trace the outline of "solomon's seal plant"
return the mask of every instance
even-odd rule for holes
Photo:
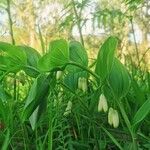
[[[40,143],[44,141],[48,141],[49,149],[56,149],[56,145],[62,143],[61,139],[68,133],[63,142],[69,139],[69,145],[66,149],[81,149],[77,146],[82,144],[83,149],[89,148],[89,145],[103,145],[110,138],[108,145],[113,142],[119,149],[124,150],[124,141],[120,141],[118,137],[118,132],[107,130],[107,114],[102,114],[101,116],[97,115],[97,110],[107,112],[108,108],[107,100],[116,109],[110,107],[108,113],[108,123],[115,128],[119,127],[117,131],[121,128],[130,138],[128,139],[130,143],[132,138],[132,149],[137,150],[137,132],[142,122],[149,113],[150,99],[148,99],[136,106],[137,109],[133,111],[133,115],[126,110],[125,104],[129,104],[128,97],[133,93],[130,90],[131,78],[128,71],[115,55],[118,40],[116,37],[110,36],[101,46],[96,60],[94,64],[95,70],[93,71],[89,65],[87,53],[84,47],[79,42],[75,41],[68,42],[64,39],[56,40],[51,42],[47,53],[42,56],[35,50],[26,46],[15,46],[4,42],[0,42],[0,99],[4,100],[0,102],[0,120],[7,127],[13,128],[10,123],[7,113],[10,111],[12,116],[14,117],[14,112],[11,112],[13,102],[18,103],[16,97],[13,101],[9,101],[13,92],[7,93],[6,90],[7,77],[12,78],[11,74],[15,74],[22,72],[25,74],[25,80],[24,84],[29,91],[25,93],[23,99],[20,100],[20,94],[17,90],[19,91],[20,85],[15,85],[17,89],[14,93],[20,101],[19,102],[19,109],[16,114],[20,117],[21,131],[24,127],[26,132],[29,127],[33,130],[35,130],[36,136],[40,133],[43,135],[36,141]],[[69,115],[72,110],[72,101],[74,104],[73,110],[75,110],[73,114]],[[86,141],[87,139],[93,139],[88,144]],[[22,133],[29,138],[31,137],[26,133]],[[58,141],[52,139],[59,137]],[[8,131],[8,138],[12,139],[9,135],[9,130]],[[106,134],[100,134],[102,130]],[[30,125],[27,129],[25,124]],[[63,70],[66,74],[61,74]],[[12,132],[10,135],[15,135]],[[104,149],[108,148],[106,145]],[[80,89],[83,92],[79,92]]]

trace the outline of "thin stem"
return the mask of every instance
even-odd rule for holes
[[[139,52],[137,43],[136,38],[134,27],[133,23],[133,19],[131,18],[130,20],[133,34],[134,41],[136,53],[136,56],[138,61],[138,65],[140,65],[140,63]]]
[[[42,33],[39,25],[38,26],[39,36],[41,44],[42,52],[44,56],[45,52],[45,47],[44,44],[45,46]]]
[[[51,150],[52,150],[53,144],[53,132],[52,119],[52,114],[51,110],[53,109],[50,109],[49,114],[50,112],[49,117],[49,121],[48,125],[49,123],[48,136],[48,149]],[[52,103],[50,101],[50,107],[52,107]]]
[[[88,107],[83,103],[82,99],[77,93],[73,91],[65,84],[61,82],[59,83],[64,87],[70,92],[76,96],[79,100],[80,104],[85,108],[85,111],[86,109],[89,113],[90,114]]]
[[[83,66],[77,63],[73,62],[70,62],[66,65],[73,65],[78,67],[88,72],[92,75],[98,80],[100,80],[99,76],[95,73],[86,67]]]
[[[131,135],[133,144],[133,150],[137,150],[136,136],[133,131],[132,128],[131,124],[126,113],[122,104],[120,101],[120,99],[117,103],[121,112],[122,116],[124,120]]]
[[[81,23],[80,18],[77,12],[76,6],[75,5],[75,1],[73,0],[72,1],[74,13],[77,21],[78,31],[79,29],[80,39],[82,44],[84,47],[84,42],[82,32]]]
[[[9,23],[10,31],[11,38],[13,46],[14,44],[15,46],[15,42],[13,30],[13,24],[10,10],[10,0],[7,0],[7,6],[6,10],[8,14]]]
[[[10,6],[10,0],[7,0],[7,6],[6,10],[8,14],[9,24],[10,30],[11,40],[13,45],[15,45],[15,42],[13,30],[13,24],[11,15]],[[17,92],[17,86],[16,75],[14,72],[14,100],[16,100],[17,96],[16,90]]]

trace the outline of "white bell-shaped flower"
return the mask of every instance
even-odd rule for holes
[[[61,78],[63,75],[63,71],[57,71],[56,74],[56,78],[57,80],[61,79]]]
[[[99,100],[98,107],[98,111],[102,111],[107,112],[108,108],[107,100],[105,96],[103,95],[105,94],[101,94]]]
[[[82,90],[84,92],[88,91],[87,90],[87,79],[83,77],[79,77],[78,82],[78,89]]]
[[[113,127],[116,128],[119,126],[119,117],[118,112],[119,111],[115,110],[113,112],[112,122],[113,120]]]
[[[82,91],[85,92],[87,91],[87,79],[83,77],[82,80]]]
[[[113,111],[114,111],[112,107],[110,107],[108,113],[108,122],[111,126],[113,124],[112,115],[113,115]]]
[[[119,125],[119,118],[118,111],[114,109],[111,107],[109,108],[108,117],[108,123],[114,127],[115,128],[117,128]]]

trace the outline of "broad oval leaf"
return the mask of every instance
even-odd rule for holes
[[[26,46],[19,46],[19,48],[23,50],[25,52],[27,59],[27,66],[24,67],[24,71],[27,72],[25,73],[32,77],[37,77],[39,73],[38,68],[37,70],[37,65],[39,60],[41,57],[39,53],[34,49],[30,47]]]
[[[112,36],[108,38],[103,44],[100,49],[98,54],[96,66],[95,71],[100,77],[100,80],[103,81],[106,79],[106,76],[107,78],[111,70],[113,64],[115,51],[117,46],[118,41],[119,40],[115,37]]]
[[[15,61],[17,62],[15,63],[20,63],[22,65],[26,65],[27,61],[27,58],[25,52],[18,47],[20,46],[15,46],[8,43],[2,42],[0,42],[0,51],[6,52],[8,56],[14,60]]]
[[[45,72],[50,71],[54,69],[60,69],[64,67],[69,61],[69,49],[67,41],[63,39],[59,39],[61,40],[56,40],[51,42],[49,48],[49,52],[46,54],[39,60],[38,65],[39,70],[43,71]]]
[[[114,59],[114,63],[112,67],[111,71],[109,75],[108,82],[109,86],[110,86],[114,96],[119,99],[120,98],[124,96],[125,96],[129,89],[130,85],[130,78],[127,70],[120,61],[116,58]]]
[[[86,67],[88,66],[88,58],[87,53],[85,49],[80,43],[81,42],[75,41],[71,41],[69,44],[69,60],[71,61],[79,64]],[[70,65],[72,66],[68,65],[70,66],[67,66],[67,70],[70,72],[77,72],[82,71],[82,69],[78,67],[74,66]]]
[[[41,57],[37,50],[34,49],[30,47],[26,46],[17,46],[24,51],[26,55],[27,59],[27,65],[35,67],[37,67],[38,62]]]
[[[27,62],[27,58],[25,52],[18,47],[20,46],[15,46],[8,43],[2,42],[0,42],[0,69],[1,70],[9,72],[16,72],[20,70],[25,66],[26,66]]]

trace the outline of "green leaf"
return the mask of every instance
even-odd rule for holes
[[[78,42],[77,41],[73,41],[69,43],[69,60],[73,62],[75,62],[83,66],[87,67],[88,65],[88,58],[87,53],[83,46]],[[82,69],[78,67],[72,66],[67,66],[67,70],[70,72],[78,72],[82,71]]]
[[[27,60],[25,52],[23,51],[17,46],[12,45],[8,43],[2,42],[0,42],[0,70],[11,72],[16,72],[20,70],[27,64]]]
[[[88,58],[87,53],[83,46],[78,42],[77,41],[73,41],[69,43],[69,60],[71,61],[79,64],[86,67],[88,66]],[[72,65],[68,65],[66,69],[68,72],[69,73],[65,76],[64,81],[67,86],[72,90],[74,91],[75,90],[78,88],[78,79],[79,77],[83,77],[87,78],[88,77],[88,73],[86,72],[82,69],[78,67]]]
[[[5,136],[4,142],[1,148],[1,150],[7,150],[10,142],[10,130],[8,128]]]
[[[0,51],[6,52],[9,57],[13,59],[12,60],[16,61],[16,63],[20,63],[22,65],[26,65],[27,64],[27,60],[25,52],[20,49],[19,46],[15,46],[8,43],[2,42],[0,42]]]
[[[90,104],[89,108],[91,115],[93,112],[94,114],[96,110],[97,113],[97,108],[99,100],[99,99],[101,92],[101,87],[99,87],[96,91],[95,90],[91,96]]]
[[[32,129],[33,131],[35,129],[36,125],[42,114],[46,109],[47,105],[47,100],[43,100],[34,111],[30,117],[31,118],[29,118]]]
[[[136,103],[142,105],[145,100],[145,93],[143,92],[141,87],[140,87],[135,79],[132,79],[132,85],[131,83],[134,94],[135,92],[134,96],[136,100]]]
[[[24,67],[24,72],[25,70],[26,74],[32,77],[37,77],[39,73],[37,66],[38,62],[41,57],[39,53],[34,49],[30,47],[26,46],[19,46],[19,48],[23,50],[25,52],[27,59],[27,66]]]
[[[112,134],[104,128],[102,126],[102,129],[108,136],[117,147],[121,150],[123,150],[122,146],[120,144]]]
[[[95,71],[100,77],[101,81],[104,81],[108,76],[111,70],[113,64],[115,51],[117,46],[118,40],[116,37],[110,36],[112,37],[110,37],[104,42],[99,51],[97,59],[97,63],[96,66]]]
[[[127,70],[120,61],[116,58],[115,60],[114,58],[114,63],[108,79],[108,83],[112,90],[112,91],[116,98],[118,98],[118,99],[124,96],[125,96],[129,89],[130,85],[130,78]]]
[[[11,62],[13,62],[13,60],[7,56],[0,56],[0,70],[5,71],[6,71],[13,67],[15,65]]]
[[[61,40],[56,40],[51,42],[49,47],[49,52],[42,57],[39,61],[38,64],[38,68],[42,71],[47,72],[45,71],[50,71],[54,69],[62,69],[69,61],[69,49],[67,41],[63,39],[59,39]]]
[[[3,85],[1,83],[0,86],[0,100],[5,101],[5,103],[8,99],[12,98],[11,97],[6,90],[5,90]]]
[[[47,100],[47,98],[49,90],[49,83],[48,76],[43,74],[39,75],[37,79],[36,78],[29,92],[26,102],[23,113],[22,118],[22,120],[23,122],[30,117],[37,107],[42,103]]]
[[[35,129],[37,121],[38,121],[38,117],[39,105],[34,111],[30,117],[31,118],[29,118],[32,129],[33,131]]]
[[[35,67],[36,69],[39,60],[41,57],[39,53],[37,53],[39,52],[34,49],[30,47],[26,46],[19,46],[19,48],[25,52],[27,59],[27,65],[30,66]]]
[[[7,121],[8,112],[7,109],[8,111],[7,105],[5,105],[3,101],[0,99],[0,117],[2,121],[3,119],[5,125]]]
[[[79,77],[83,77],[87,78],[88,76],[87,72],[83,71],[78,72],[74,73],[76,72],[71,73],[73,72],[67,74],[64,79],[64,83],[72,90],[75,91],[78,87],[78,81]]]
[[[135,115],[133,119],[133,126],[134,126],[142,122],[145,118],[150,112],[150,98],[146,101],[145,102],[139,109]]]

